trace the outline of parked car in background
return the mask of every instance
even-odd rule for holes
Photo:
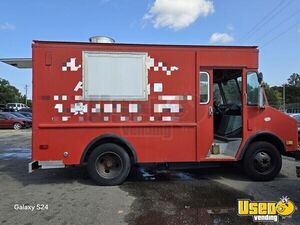
[[[289,115],[294,118],[298,121],[298,135],[300,132],[300,113],[297,113]]]
[[[28,108],[28,106],[22,103],[8,103],[7,105],[6,103],[6,108],[11,109],[15,109],[13,110],[18,111],[24,108]]]
[[[19,112],[5,112],[10,115],[11,115],[16,118],[21,120],[25,123],[25,127],[28,128],[32,127],[32,119],[26,117],[20,114],[17,113]]]
[[[0,128],[12,128],[16,130],[23,128],[31,127],[31,123],[26,120],[25,120],[7,112],[0,112]]]
[[[28,112],[32,113],[32,108],[28,107],[27,108],[23,108],[18,111],[20,112]]]
[[[30,119],[32,119],[32,113],[30,112],[26,112],[20,111],[17,113],[21,114],[26,117]]]
[[[26,116],[21,114],[22,113],[16,112],[8,112],[11,114],[20,118],[25,119],[23,120],[27,120],[31,122],[32,122],[32,119],[27,117]]]
[[[6,108],[5,104],[0,104],[0,112],[4,110]]]
[[[6,108],[6,107],[1,111],[6,112],[14,112],[16,111],[12,108]]]

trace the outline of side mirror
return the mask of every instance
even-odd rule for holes
[[[259,84],[258,93],[259,91],[258,96],[258,104],[259,108],[263,108],[265,107],[264,96],[264,89],[262,83],[260,86]]]
[[[258,80],[259,84],[261,84],[263,80],[263,73],[259,72],[261,73],[258,73]]]

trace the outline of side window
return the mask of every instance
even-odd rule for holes
[[[209,80],[210,80],[209,75],[207,72],[200,72],[200,104],[207,104],[209,101],[210,97],[209,95],[210,91]]]
[[[0,120],[4,120],[5,119],[4,115],[0,114]]]
[[[258,100],[259,88],[259,84],[257,74],[256,72],[248,72],[247,77],[247,101],[248,105],[258,105]]]

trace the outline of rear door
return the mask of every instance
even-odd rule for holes
[[[197,116],[197,159],[198,161],[206,158],[209,151],[213,143],[213,85],[213,70],[208,68],[201,68],[197,76],[198,82],[198,86],[197,91],[198,89]]]

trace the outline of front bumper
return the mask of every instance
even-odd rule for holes
[[[300,161],[300,149],[298,146],[298,150],[295,150],[297,151],[287,153],[286,156],[294,158],[296,161]],[[300,167],[298,166],[296,166],[296,171],[297,177],[300,177]]]
[[[286,153],[285,155],[289,157],[295,158],[295,160],[299,161],[300,159],[300,150],[298,150],[298,151]]]

